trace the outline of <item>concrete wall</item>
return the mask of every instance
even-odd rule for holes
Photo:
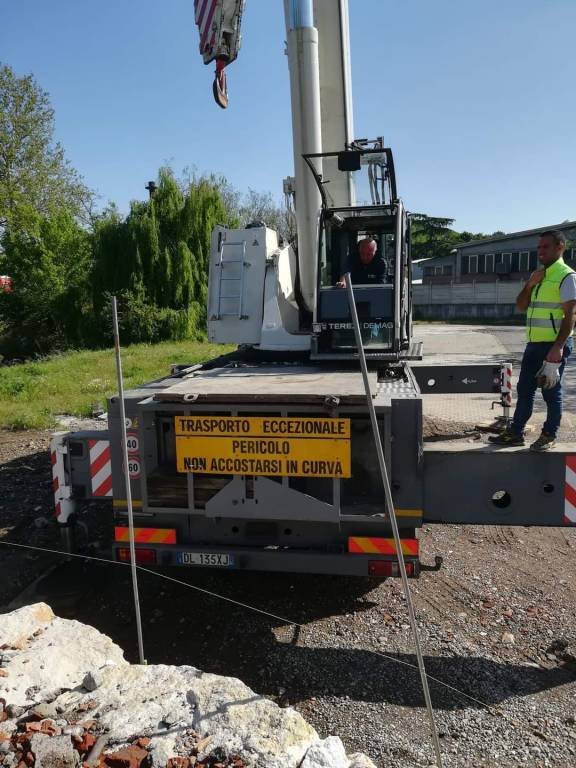
[[[517,312],[515,305],[516,298],[525,281],[501,281],[489,283],[478,281],[468,283],[426,284],[413,286],[413,309],[414,319],[437,320],[460,319],[492,319],[507,322],[520,323],[524,321],[525,314]]]

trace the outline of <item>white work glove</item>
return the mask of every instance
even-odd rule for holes
[[[536,378],[539,386],[544,390],[551,389],[558,384],[560,378],[559,371],[560,363],[556,363],[545,361],[537,373]]]

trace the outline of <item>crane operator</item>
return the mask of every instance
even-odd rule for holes
[[[371,236],[367,236],[358,242],[356,256],[349,258],[348,269],[349,273],[350,271],[352,284],[356,285],[379,284],[386,282],[386,275],[387,271],[385,259],[378,252],[378,245],[375,239]],[[345,287],[344,275],[342,275],[336,283],[336,287]]]

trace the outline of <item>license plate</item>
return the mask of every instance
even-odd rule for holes
[[[178,563],[182,565],[208,566],[225,567],[233,567],[235,563],[235,557],[229,554],[215,553],[203,553],[179,552],[177,556]]]

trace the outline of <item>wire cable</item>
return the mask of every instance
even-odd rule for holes
[[[306,625],[229,597],[139,565],[135,566],[139,571],[194,590],[201,593],[276,620],[288,625],[303,629],[307,629]],[[92,555],[73,553],[55,549],[30,545],[7,541],[0,541],[0,545],[59,555],[67,559],[74,558],[98,562],[117,566],[130,567],[130,563]],[[487,703],[427,673],[428,679],[470,701],[479,705],[494,715],[503,713]],[[369,653],[400,665],[418,670],[418,665],[397,658],[373,649],[364,649]]]

